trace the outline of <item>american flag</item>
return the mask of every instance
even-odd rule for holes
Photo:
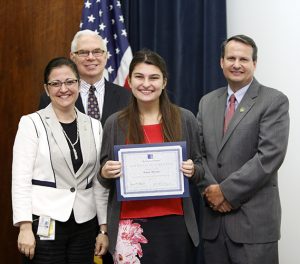
[[[127,32],[125,28],[124,19],[122,13],[120,1],[112,0],[85,0],[82,12],[82,17],[80,25],[80,30],[89,29],[95,31],[103,38],[107,46],[108,52],[108,59],[104,75],[107,80],[123,86],[125,85],[128,74],[129,65],[132,58],[132,52],[127,37]]]

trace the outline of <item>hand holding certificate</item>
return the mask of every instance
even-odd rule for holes
[[[122,165],[122,173],[120,178],[117,181],[118,200],[124,200],[151,199],[184,197],[189,195],[188,186],[188,182],[181,170],[181,164],[186,152],[186,147],[185,142],[171,142],[173,143],[155,144],[143,144],[133,145],[115,146],[115,153]]]

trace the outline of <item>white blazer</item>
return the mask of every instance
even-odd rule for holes
[[[13,149],[12,182],[13,223],[17,226],[22,221],[32,221],[32,214],[39,215],[50,216],[52,219],[64,222],[68,220],[73,209],[76,223],[84,223],[97,215],[99,224],[106,224],[106,215],[108,195],[108,190],[98,183],[97,177],[100,165],[100,152],[102,140],[102,128],[100,122],[76,110],[77,115],[80,143],[83,160],[83,164],[75,174],[73,167],[69,147],[61,126],[55,114],[51,104],[47,107],[37,112],[21,117]]]

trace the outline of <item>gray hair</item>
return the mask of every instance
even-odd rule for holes
[[[84,30],[80,31],[79,31],[76,33],[71,43],[71,52],[73,52],[77,51],[78,40],[83,36],[94,36],[98,38],[101,42],[103,46],[104,51],[107,51],[107,48],[105,43],[102,37],[95,32],[91,30],[87,29]]]

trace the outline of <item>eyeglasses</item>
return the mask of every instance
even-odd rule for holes
[[[62,82],[58,80],[57,80],[47,83],[47,85],[53,88],[61,88],[64,83],[67,88],[71,88],[79,81],[76,79],[68,79],[63,82]]]
[[[75,52],[74,53],[80,57],[88,57],[90,54],[91,52],[94,57],[99,57],[103,56],[106,51],[105,51],[101,49],[95,49],[91,51],[87,50],[79,50]]]

